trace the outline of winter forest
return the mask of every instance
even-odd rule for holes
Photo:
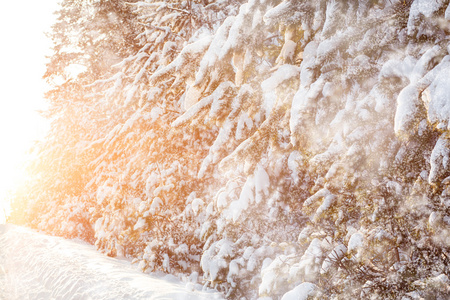
[[[52,85],[46,96],[49,107],[44,113],[52,125],[45,139],[36,144],[28,170],[29,178],[14,195],[9,221],[63,237],[84,239],[106,255],[129,257],[144,273],[162,271],[220,291],[227,299],[450,299],[450,4],[445,0],[62,0],[50,34],[54,46],[44,77]]]

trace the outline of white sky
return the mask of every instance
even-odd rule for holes
[[[45,71],[45,55],[49,55],[50,41],[44,36],[44,31],[48,32],[55,18],[53,13],[57,8],[58,0],[46,0],[42,1],[30,0],[22,0],[20,1],[3,1],[0,11],[0,147],[0,224],[3,220],[3,209],[6,205],[5,200],[9,189],[21,179],[22,173],[20,169],[25,159],[25,154],[32,144],[32,141],[44,135],[48,125],[39,115],[36,110],[45,108],[45,103],[42,98],[45,90],[45,83],[41,78]]]

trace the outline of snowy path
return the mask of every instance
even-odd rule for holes
[[[143,274],[126,261],[110,258],[98,253],[93,246],[40,234],[24,228],[1,224],[0,229],[0,300],[32,299],[124,299],[221,299],[220,295],[204,292],[196,291],[177,281],[168,276],[164,278],[159,278]]]

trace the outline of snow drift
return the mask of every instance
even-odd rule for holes
[[[45,235],[24,228],[1,224],[0,229],[0,299],[4,300],[27,299],[194,299],[221,299],[220,294],[196,291],[193,284],[183,284],[171,276],[159,277],[143,274],[131,265],[128,261],[107,257],[99,253],[90,245],[83,243]]]

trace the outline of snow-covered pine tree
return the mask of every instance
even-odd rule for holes
[[[68,237],[80,237],[93,242],[93,229],[90,223],[92,200],[85,188],[94,170],[91,163],[103,151],[96,143],[92,144],[102,132],[97,129],[107,129],[108,116],[102,103],[88,84],[111,73],[111,66],[124,58],[134,51],[134,38],[133,15],[129,8],[121,1],[77,1],[67,0],[62,2],[52,31],[49,35],[53,42],[53,54],[50,58],[44,78],[53,86],[46,94],[50,108],[44,114],[51,122],[51,128],[46,139],[36,145],[33,151],[34,161],[27,167],[31,177],[18,192],[14,205],[17,209],[12,218],[21,219],[36,228]]]
[[[216,128],[204,128],[191,131],[183,129],[173,130],[171,124],[184,110],[183,100],[186,92],[186,78],[190,76],[189,68],[197,62],[209,43],[208,39],[197,40],[199,35],[206,34],[212,30],[211,19],[220,19],[227,10],[219,10],[220,4],[209,8],[201,2],[192,1],[186,2],[172,1],[168,2],[144,1],[133,5],[143,31],[138,35],[142,49],[116,66],[118,73],[107,80],[95,83],[113,106],[121,121],[113,120],[116,126],[100,141],[105,152],[93,163],[97,166],[93,179],[88,186],[96,188],[97,205],[94,218],[96,235],[96,245],[110,254],[121,253],[134,256],[143,270],[153,271],[160,270],[177,274],[189,274],[198,269],[202,246],[196,230],[201,220],[192,217],[204,201],[199,198],[206,188],[208,181],[196,179],[200,161],[208,147],[209,136]],[[192,39],[197,41],[185,46]]]

